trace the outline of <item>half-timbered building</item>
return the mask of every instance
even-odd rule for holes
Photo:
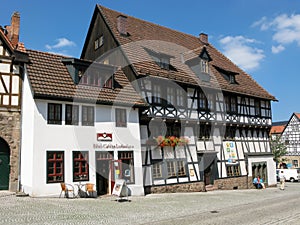
[[[11,21],[11,25],[3,27],[0,27],[0,190],[4,190],[17,191],[19,186],[18,178],[19,176],[19,158],[20,146],[21,124],[21,103],[22,82],[24,67],[24,65],[27,61],[27,57],[23,44],[19,42],[20,15],[16,11],[12,16]]]
[[[202,33],[197,37],[132,17],[116,11],[97,5],[94,12],[82,52],[81,59],[90,60],[120,66],[131,83],[149,104],[148,108],[139,110],[140,127],[142,148],[143,178],[145,193],[152,193],[158,191],[194,191],[204,190],[206,185],[212,185],[216,188],[223,189],[232,189],[252,187],[252,176],[261,175],[268,185],[276,185],[275,166],[269,144],[269,133],[271,125],[271,101],[277,100],[259,85],[252,77],[229,60],[208,41],[208,35]]]
[[[287,123],[282,131],[281,136],[281,141],[284,142],[287,147],[287,155],[284,156],[285,159],[288,159],[285,162],[288,167],[291,168],[299,168],[300,158],[300,114],[298,113],[293,113],[291,117]]]

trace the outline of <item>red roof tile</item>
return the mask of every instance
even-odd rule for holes
[[[63,99],[71,101],[74,100],[88,101],[93,103],[110,104],[118,104],[134,106],[145,106],[146,104],[133,88],[128,80],[122,70],[118,70],[114,75],[115,80],[122,86],[114,89],[103,88],[81,85],[75,85],[66,67],[61,60],[66,57],[54,54],[31,50],[27,50],[29,57],[30,63],[28,66],[28,75],[36,98],[44,98]]]
[[[188,54],[194,54],[195,57],[199,55],[204,46],[212,59],[210,63],[210,70],[214,77],[214,82],[224,91],[232,92],[276,101],[275,97],[270,94],[264,89],[248,74],[238,67],[214,47],[210,43],[206,44],[200,41],[199,38],[194,36],[177,31],[168,28],[126,15],[127,19],[127,29],[128,35],[123,35],[118,32],[117,25],[117,17],[125,14],[98,5],[98,8],[102,14],[115,37],[123,48],[138,74],[146,74],[173,79],[177,81],[192,84],[199,84],[205,86],[215,86],[206,82],[202,82],[196,77],[182,61],[183,57],[185,61],[191,58]],[[154,51],[159,52],[176,57],[171,58],[171,64],[178,70],[172,71],[162,70],[149,56],[144,47],[146,47]],[[226,71],[237,73],[236,80],[238,84],[230,84],[216,68],[221,68]]]

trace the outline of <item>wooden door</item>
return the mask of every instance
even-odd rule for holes
[[[10,167],[10,150],[8,145],[4,140],[0,138],[0,190],[7,190],[9,189],[9,185]]]

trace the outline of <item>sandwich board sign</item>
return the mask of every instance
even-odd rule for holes
[[[116,179],[112,194],[113,195],[115,195],[122,198],[123,197],[128,197],[128,192],[126,184],[124,179]]]

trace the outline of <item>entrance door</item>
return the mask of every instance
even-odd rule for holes
[[[10,167],[10,149],[7,143],[1,138],[0,139],[0,190],[7,190],[9,189],[9,185]]]
[[[112,169],[111,172],[112,172],[111,175],[112,175],[111,180],[111,189],[112,187],[111,191],[112,193],[115,183],[115,181],[118,179],[122,179],[122,161],[120,160],[114,160],[113,162],[112,160],[111,169]]]
[[[113,158],[113,152],[96,152],[96,184],[97,194],[100,195],[105,195],[110,193],[110,185],[109,185],[111,174],[110,168],[111,166],[111,162]]]

